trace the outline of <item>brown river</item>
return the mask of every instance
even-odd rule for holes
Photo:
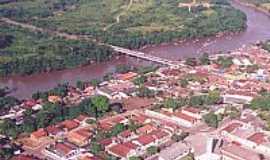
[[[180,43],[163,44],[156,46],[150,46],[143,49],[141,51],[151,54],[170,59],[178,59],[187,57],[196,56],[204,52],[215,53],[221,51],[227,52],[255,42],[270,39],[270,17],[264,13],[255,10],[255,9],[244,6],[237,3],[233,2],[233,6],[243,11],[247,16],[247,29],[243,32],[238,34],[219,37],[213,37],[196,40],[191,40]],[[116,66],[120,64],[139,65],[151,65],[151,63],[136,59],[123,56],[123,57],[99,64],[94,64],[82,67],[60,71],[53,71],[55,72],[37,74],[29,76],[20,76],[0,77],[0,86],[7,86],[15,90],[10,95],[16,96],[18,99],[30,98],[34,92],[47,90],[55,86],[59,83],[68,82],[71,84],[75,84],[77,80],[88,81],[95,78],[100,78],[106,74],[114,71]]]

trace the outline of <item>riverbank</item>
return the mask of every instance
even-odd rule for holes
[[[266,9],[260,6],[255,6],[257,5],[248,2],[244,0],[232,0],[234,1],[241,4],[242,5],[246,5],[244,6],[250,7],[256,10],[264,13],[269,16],[270,16],[270,9],[269,11]]]

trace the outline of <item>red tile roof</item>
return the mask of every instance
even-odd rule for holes
[[[113,127],[113,125],[109,123],[105,122],[104,123],[102,122],[101,121],[99,127],[104,130],[106,131],[110,131]]]
[[[49,134],[55,135],[62,131],[63,131],[63,130],[56,126],[52,125],[50,127],[49,125],[46,129],[46,130],[48,133]]]
[[[32,136],[36,138],[41,138],[47,136],[47,132],[42,128],[40,129],[38,129],[38,130],[31,133],[31,137]]]
[[[134,149],[134,150],[138,148],[138,145],[135,144],[129,141],[130,142],[127,142],[123,143],[123,145],[129,148]]]
[[[196,114],[201,112],[201,110],[197,108],[191,107],[186,107],[188,108],[184,108],[183,110],[189,112]]]
[[[123,138],[127,138],[131,136],[132,134],[132,132],[128,130],[126,130],[122,132],[118,135]]]
[[[187,121],[192,122],[192,123],[196,121],[197,119],[187,115],[188,114],[185,114],[181,112],[177,112],[173,114],[175,116],[181,119],[183,119]]]
[[[143,135],[141,136],[136,139],[140,144],[145,146],[146,145],[147,145],[155,141],[154,137],[153,137],[150,135]]]
[[[137,132],[140,134],[145,134],[151,132],[153,132],[151,131],[158,129],[156,127],[150,124],[148,124],[144,126],[137,129]]]
[[[234,160],[260,160],[259,154],[251,150],[249,150],[237,145],[228,145],[230,146],[223,147],[221,151],[223,154],[223,155],[228,157]]]
[[[249,137],[248,136],[248,140],[252,141],[259,145],[260,144],[265,143],[263,142],[267,142],[266,137],[266,135],[262,133],[256,133],[254,134]]]
[[[69,130],[71,130],[78,127],[79,125],[80,124],[73,120],[66,120],[62,122],[61,125],[63,127]]]
[[[113,143],[112,139],[110,138],[106,138],[108,139],[104,139],[98,142],[103,146],[107,146]]]
[[[76,148],[70,144],[64,143],[56,143],[55,148],[57,151],[65,155],[69,153],[74,149]]]
[[[237,128],[242,126],[242,124],[240,123],[234,122],[236,123],[232,123],[226,127],[221,130],[225,131],[229,132],[229,133],[233,131]]]
[[[119,144],[115,145],[109,148],[109,151],[119,156],[120,157],[127,157],[128,154],[132,149],[122,144]]]
[[[149,134],[151,135],[156,139],[161,139],[169,135],[167,132],[160,130],[156,130],[154,131],[153,131]]]

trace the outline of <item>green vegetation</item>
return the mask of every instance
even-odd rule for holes
[[[44,72],[54,70],[58,70],[66,68],[72,68],[81,65],[89,64],[92,61],[99,62],[107,60],[110,58],[112,52],[110,48],[103,46],[97,45],[93,43],[74,40],[66,40],[59,38],[54,37],[49,37],[49,35],[38,33],[31,32],[27,30],[16,27],[9,26],[4,24],[0,23],[0,75],[19,74],[31,74],[39,72]]]
[[[231,67],[233,64],[232,57],[225,57],[222,56],[218,57],[218,58],[216,62],[220,67],[225,69]]]
[[[180,159],[181,160],[194,160],[195,159],[193,154],[189,153],[191,154],[189,154],[186,156]]]
[[[123,0],[73,0],[66,4],[60,0],[51,0],[48,2],[44,0],[38,1],[29,1],[25,2],[21,1],[14,3],[2,5],[0,7],[1,15],[16,20],[34,24],[45,28],[56,29],[70,33],[85,34],[92,38],[111,44],[133,48],[138,48],[147,44],[158,44],[162,42],[168,42],[174,39],[201,37],[212,35],[219,32],[232,31],[238,31],[244,29],[246,17],[243,13],[233,8],[227,3],[221,3],[218,1],[212,1],[212,6],[208,8],[201,6],[194,6],[191,12],[185,7],[178,7],[179,3],[187,1],[181,0],[145,0],[141,1]]]
[[[140,86],[144,84],[147,80],[147,77],[145,75],[141,75],[139,76],[133,80],[133,82],[135,85],[139,85]]]
[[[211,105],[219,103],[221,98],[220,93],[218,90],[213,90],[215,91],[209,91],[207,95],[199,95],[191,96],[189,102],[190,105],[193,106],[198,106]]]
[[[96,155],[100,152],[104,150],[101,145],[102,144],[100,144],[96,142],[91,142],[90,147],[91,154],[92,152],[95,156]]]
[[[133,156],[128,159],[130,160],[142,160],[140,159],[142,158]]]
[[[143,86],[140,86],[137,90],[137,96],[142,97],[153,98],[156,94],[156,92],[155,91],[148,88],[142,85]]]
[[[169,108],[173,108],[171,109],[175,110],[184,106],[187,104],[187,99],[183,98],[179,98],[177,99],[173,98],[170,98],[166,99],[163,103],[164,107]]]
[[[53,104],[48,102],[43,105],[43,108],[36,113],[32,114],[34,112],[31,110],[27,110],[24,115],[24,123],[20,125],[16,125],[14,121],[7,119],[3,120],[0,124],[0,133],[12,137],[16,137],[21,133],[30,133],[39,128],[44,128],[48,126],[67,119],[71,119],[75,118],[81,114],[86,114],[90,116],[97,116],[99,117],[103,115],[107,112],[109,111],[109,104],[108,100],[104,97],[100,96],[95,96],[97,97],[93,97],[90,99],[86,99],[84,100],[79,104],[75,106],[67,107],[61,104]]]
[[[269,94],[264,94],[261,96],[255,97],[251,102],[250,107],[253,109],[261,109],[259,110],[269,111],[270,109],[270,94],[268,93]]]
[[[218,123],[219,123],[218,117],[215,113],[211,112],[203,116],[203,118],[206,124],[207,124],[211,127],[217,128],[218,127]]]
[[[155,146],[151,146],[146,149],[147,151],[148,156],[149,155],[153,155],[159,152],[159,148]]]
[[[35,25],[46,29],[57,30],[69,33],[88,35],[89,38],[110,44],[132,48],[138,48],[150,44],[158,44],[164,42],[169,42],[176,39],[183,39],[199,37],[203,37],[216,34],[220,32],[232,32],[239,31],[245,28],[246,16],[241,12],[236,10],[227,3],[217,0],[210,1],[212,7],[208,8],[201,6],[194,6],[190,12],[187,7],[178,7],[179,3],[187,1],[181,0],[145,0],[141,1],[125,0],[71,0],[67,1],[59,0],[46,0],[32,1],[29,0],[25,1],[18,1],[10,3],[1,4],[0,9],[0,16],[9,18],[18,21]],[[42,33],[36,33],[15,27],[11,27],[1,23],[0,27],[0,75],[19,74],[31,74],[35,73],[74,67],[87,64],[93,61],[98,62],[108,60],[111,54],[110,48],[92,43],[88,42],[81,42],[74,40],[66,40],[54,37],[54,38]]]
[[[270,52],[270,40],[266,41],[266,42],[262,44],[263,49],[264,49]]]
[[[178,142],[183,141],[187,136],[188,138],[189,134],[188,132],[182,132],[180,135],[176,134],[174,134],[171,138],[173,141]]]

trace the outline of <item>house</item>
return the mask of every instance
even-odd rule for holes
[[[184,157],[190,153],[191,148],[186,144],[182,142],[179,142],[175,143],[169,147],[163,150],[159,153],[158,160],[180,160]]]
[[[131,145],[132,145],[134,146],[130,146],[123,144],[117,144],[113,146],[108,149],[108,153],[119,158],[124,159],[122,160],[127,160],[129,157],[137,155],[136,154],[136,150],[135,152],[136,147],[137,146],[131,143]]]
[[[91,133],[90,129],[85,128],[81,128],[79,129],[78,129],[74,131],[69,132],[67,135],[67,140],[72,143],[75,144],[80,147],[87,145],[90,141],[91,135],[92,137],[92,131]]]
[[[146,125],[141,127],[137,129],[137,133],[140,134],[147,134],[157,129],[156,127],[151,124],[146,124]]]
[[[47,137],[45,136],[49,136],[48,135],[45,129],[41,128],[42,129],[38,129],[38,130],[31,133],[30,138],[35,141],[38,142],[40,142],[42,138]]]
[[[156,140],[152,135],[148,134],[144,135],[142,135],[137,138],[131,142],[133,142],[133,143],[140,146],[142,150],[146,150],[148,147],[156,145]]]
[[[137,109],[148,108],[152,106],[155,102],[155,100],[153,99],[147,98],[135,97],[131,97],[123,100],[123,105],[125,110],[133,110]]]
[[[187,107],[183,109],[182,108],[182,113],[186,114],[187,115],[198,119],[202,119],[202,110],[198,108],[191,107]]]
[[[103,140],[99,141],[99,144],[103,146],[102,147],[106,148],[104,149],[106,150],[113,145],[116,144],[115,141],[115,139],[113,138],[107,138],[105,139],[101,139]]]
[[[124,131],[120,133],[119,133],[118,137],[122,140],[124,141],[128,141],[135,138],[136,136],[137,135],[133,132],[129,130],[126,130]]]
[[[174,113],[173,113],[171,118],[176,121],[179,125],[181,125],[185,127],[191,127],[195,125],[195,124],[199,122],[199,120],[198,119],[188,115],[181,112],[176,112]]]
[[[74,145],[70,143],[64,142],[58,142],[54,144],[47,147],[43,150],[43,154],[51,159],[56,160],[73,160],[78,158],[82,151]]]
[[[252,150],[244,148],[241,146],[235,144],[231,144],[231,145],[226,146],[222,148],[221,152],[222,158],[222,160],[262,160],[262,156],[264,160],[268,160],[270,159],[266,157],[257,153]]]
[[[74,120],[66,120],[62,122],[59,124],[59,127],[62,127],[64,130],[69,131],[78,127],[79,125],[79,123]]]
[[[185,140],[190,146],[194,155],[195,160],[220,160],[220,156],[214,152],[216,151],[214,150],[218,149],[221,142],[213,139],[210,134],[201,132],[193,135],[188,136]],[[214,143],[215,142],[217,143]]]
[[[57,138],[58,137],[62,137],[64,134],[64,130],[61,128],[57,126],[53,125],[52,125],[50,126],[49,126],[45,129],[47,132],[49,136]]]
[[[58,103],[62,101],[61,97],[57,96],[54,96],[52,95],[48,97],[48,101],[52,103]]]

